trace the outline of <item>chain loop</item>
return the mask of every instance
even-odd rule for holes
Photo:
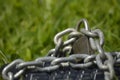
[[[7,80],[9,80],[9,76],[11,77],[13,71],[11,71],[13,67],[14,68],[17,66],[15,65],[19,65],[18,64],[23,62],[23,60],[19,59],[18,59],[14,61],[4,68],[2,72],[2,77]],[[8,76],[8,74],[10,71],[10,75]]]
[[[76,30],[72,28],[69,28],[55,35],[54,39],[54,43],[57,45],[59,42],[60,40],[61,42],[62,37],[66,34],[73,32],[77,31]],[[63,45],[65,46],[69,44],[76,39],[72,38],[69,40],[65,41]]]

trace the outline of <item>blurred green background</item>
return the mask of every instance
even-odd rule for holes
[[[119,43],[120,37],[120,0],[0,0],[0,65],[10,62],[15,59],[17,58],[21,58],[27,61],[32,60],[38,57],[43,56],[52,48],[54,48],[53,38],[55,34],[69,27],[73,27],[77,25],[76,24],[80,19],[85,18],[88,20],[89,24],[92,29],[99,28],[104,32],[105,38],[105,44],[104,49],[107,51],[120,51],[120,41]]]

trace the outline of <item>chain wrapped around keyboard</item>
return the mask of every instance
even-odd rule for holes
[[[83,19],[79,21],[76,27],[77,28],[70,28],[66,29],[63,31],[56,34],[54,38],[55,48],[50,50],[46,56],[44,57],[37,58],[36,60],[32,61],[26,62],[20,59],[15,60],[7,65],[2,71],[2,76],[4,80],[48,80],[116,80],[120,79],[120,70],[119,66],[120,60],[120,52],[116,52],[110,53],[111,52],[106,52],[103,50],[104,40],[103,32],[102,31],[98,29],[92,30],[90,30],[86,19]],[[83,23],[85,28],[81,28],[81,24]],[[67,37],[67,41],[63,39]]]

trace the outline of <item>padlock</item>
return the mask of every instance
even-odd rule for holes
[[[88,37],[84,35],[81,36],[73,43],[72,48],[72,54],[94,54],[95,51],[91,48],[89,40],[89,37]]]

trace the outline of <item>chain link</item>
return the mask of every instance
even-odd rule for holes
[[[104,41],[104,37],[102,31],[98,29],[92,30],[90,30],[86,19],[82,19],[82,21],[81,19],[77,25],[76,29],[72,28],[69,28],[55,35],[54,40],[55,45],[56,47],[48,52],[47,56],[38,58],[36,60],[27,62],[24,61],[19,59],[15,60],[8,65],[3,69],[2,74],[3,79],[8,80],[13,80],[19,77],[24,73],[26,69],[36,69],[36,70],[44,72],[45,71],[49,72],[52,71],[59,69],[61,67],[71,67],[75,69],[77,68],[81,69],[82,68],[88,68],[94,65],[97,65],[99,69],[104,70],[105,80],[111,80],[113,79],[115,75],[114,68],[114,64],[119,63],[120,63],[120,52],[108,53],[103,50]],[[91,48],[97,52],[99,54],[90,54],[92,55],[86,54],[74,54],[70,55],[67,57],[66,55],[71,53],[72,48],[71,44],[82,35],[85,35],[89,37],[89,40]],[[68,38],[65,42],[62,38],[65,36],[69,37]],[[80,29],[82,23],[84,24],[85,28]],[[16,71],[11,71],[14,69]]]

